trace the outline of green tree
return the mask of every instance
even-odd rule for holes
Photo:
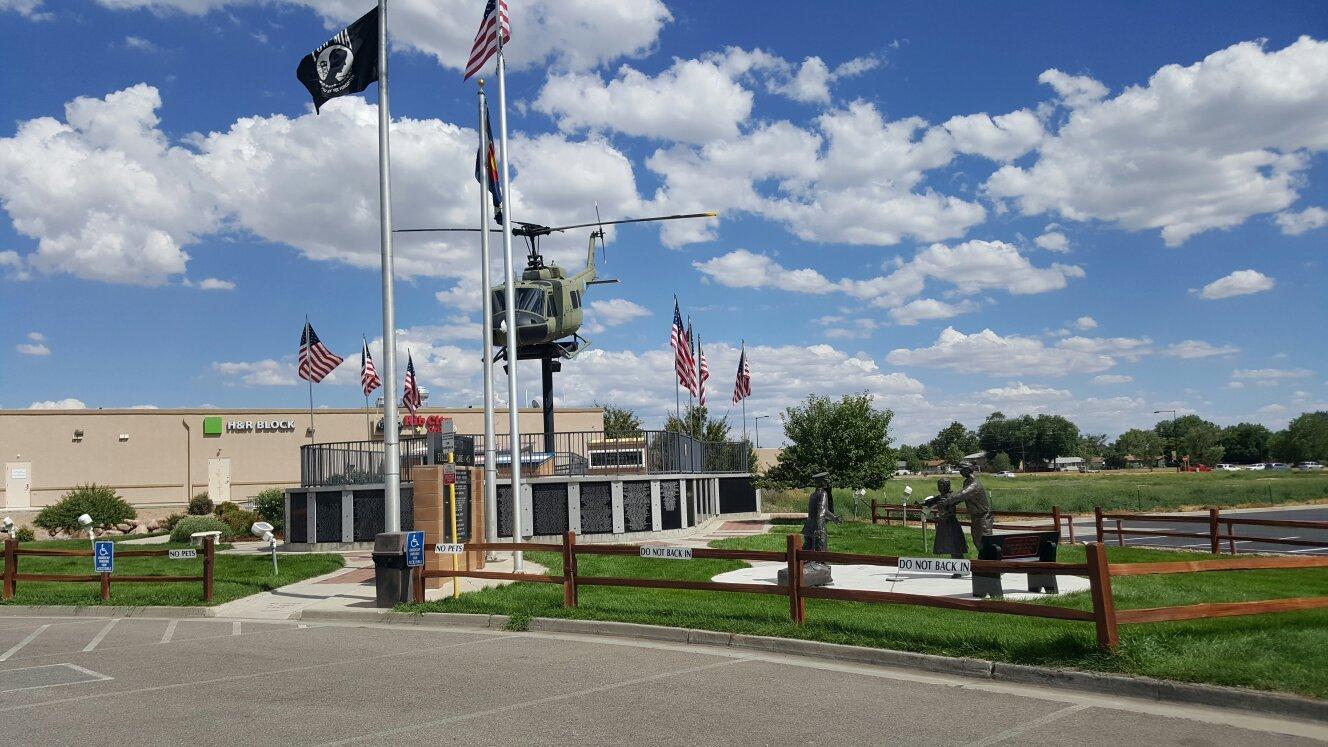
[[[1228,461],[1240,464],[1248,464],[1266,461],[1269,455],[1269,443],[1273,435],[1271,431],[1261,424],[1241,423],[1222,429],[1220,443],[1224,450],[1224,458]]]
[[[1004,452],[999,452],[990,460],[990,467],[993,472],[1003,472],[1011,469],[1011,461],[1008,455]]]
[[[921,472],[925,466],[923,461],[918,454],[918,448],[910,445],[901,445],[898,450],[897,461],[901,461],[905,462],[905,468],[912,472],[917,473]]]
[[[938,458],[935,453],[930,444],[922,444],[917,446],[915,450],[918,459],[924,463]]]
[[[931,440],[930,444],[934,452],[944,458],[952,447],[960,451],[961,456],[976,452],[980,447],[976,434],[970,431],[961,423],[954,421],[939,432],[936,437]]]
[[[693,404],[686,407],[681,419],[675,414],[669,415],[666,421],[664,430],[669,432],[684,433],[700,441],[711,442],[725,442],[729,440],[730,428],[726,418],[718,419],[710,419],[707,408]]]
[[[1286,429],[1277,433],[1269,444],[1273,458],[1292,463],[1303,461],[1328,461],[1328,410],[1309,413],[1304,413],[1291,421]]]
[[[1161,456],[1163,452],[1163,438],[1153,430],[1131,429],[1121,434],[1113,445],[1112,454],[1108,461],[1114,466],[1125,466],[1126,457],[1131,456],[1136,457],[1144,461],[1151,467],[1157,457]]]
[[[1211,465],[1221,461],[1225,450],[1221,445],[1222,429],[1214,424],[1195,417],[1198,422],[1190,423],[1178,437],[1177,453],[1179,457],[1187,457],[1192,465],[1200,464]]]
[[[868,393],[846,395],[836,402],[825,396],[810,395],[800,405],[788,408],[781,416],[788,444],[779,455],[778,462],[766,475],[771,482],[786,487],[807,487],[813,474],[827,470],[833,487],[879,489],[892,474],[896,458],[889,433],[893,412],[887,409],[878,410],[873,407],[873,397]]]
[[[1093,457],[1104,457],[1109,449],[1106,434],[1083,434],[1080,439],[1079,448],[1079,455],[1087,460]]]
[[[1038,415],[1033,424],[1034,434],[1029,449],[1029,457],[1049,462],[1057,457],[1079,455],[1080,435],[1077,425],[1065,418],[1057,415]]]
[[[953,466],[958,466],[963,462],[966,455],[957,443],[952,443],[945,451],[943,457],[947,464]]]
[[[642,421],[634,411],[628,408],[616,406],[612,404],[599,405],[603,408],[604,432],[606,438],[620,438],[638,436],[641,430]]]

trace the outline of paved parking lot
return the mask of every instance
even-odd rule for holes
[[[1319,744],[1328,738],[1325,726],[1246,713],[1175,705],[743,651],[550,634],[226,620],[91,619],[0,617],[0,719],[8,739],[18,744],[435,744],[443,740],[467,744],[1046,744]]]

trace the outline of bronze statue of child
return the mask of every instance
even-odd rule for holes
[[[952,492],[950,479],[941,477],[937,482],[937,495],[927,498],[924,502],[924,506],[932,507],[935,514],[935,532],[932,552],[939,554],[947,554],[954,559],[964,558],[968,549],[962,526],[956,516],[956,507],[959,502]],[[963,574],[955,573],[951,578],[961,578]]]

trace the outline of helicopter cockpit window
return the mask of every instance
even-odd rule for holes
[[[573,309],[577,309],[581,308],[581,293],[578,291],[571,291],[571,306]]]
[[[542,289],[534,288],[517,288],[516,295],[517,309],[531,312],[539,314],[544,314],[544,304],[545,294]]]

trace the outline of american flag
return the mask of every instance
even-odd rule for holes
[[[481,70],[487,62],[499,49],[498,35],[495,30],[500,22],[502,33],[502,45],[510,41],[510,25],[506,0],[488,0],[480,27],[472,47],[463,79],[468,79]],[[500,13],[501,21],[496,19]]]
[[[674,350],[675,356],[675,371],[680,385],[692,394],[696,394],[695,362],[693,358],[687,333],[683,325],[679,307],[675,298],[675,308],[670,343]]]
[[[413,366],[413,361],[408,351],[408,363],[404,377],[402,405],[413,415],[422,404],[422,398]]]
[[[298,361],[298,374],[300,378],[317,384],[345,360],[332,353],[320,340],[307,320],[301,337]]]
[[[361,382],[363,394],[368,397],[371,392],[381,386],[381,380],[377,373],[375,366],[368,348],[367,340],[363,342],[361,361]]]
[[[705,355],[698,338],[698,384],[699,392],[698,396],[700,407],[706,408],[706,393],[705,384],[709,377],[709,371]]]
[[[732,403],[736,404],[750,396],[752,392],[751,387],[751,374],[745,354],[745,346],[741,353],[737,368]]]

